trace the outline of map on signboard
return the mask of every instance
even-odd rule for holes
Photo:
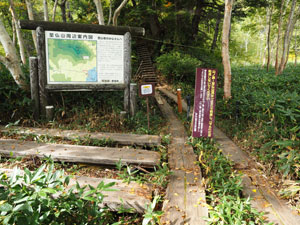
[[[101,34],[87,33],[71,32],[49,31],[45,31],[46,47],[47,79],[48,84],[124,84],[124,35]]]
[[[97,60],[96,56],[97,46],[97,42],[88,40],[75,40],[53,39],[49,39],[48,42],[49,69],[49,75],[50,81],[57,82],[97,82]]]

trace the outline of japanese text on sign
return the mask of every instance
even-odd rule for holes
[[[214,118],[215,112],[216,92],[217,76],[217,72],[215,69],[211,69],[197,68],[196,73],[195,95],[194,100],[193,128],[192,129],[193,137],[207,137],[211,138],[213,135]]]

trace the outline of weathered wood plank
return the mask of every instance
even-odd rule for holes
[[[70,189],[73,186],[78,182],[81,187],[85,185],[90,185],[96,188],[98,184],[103,181],[105,184],[115,182],[115,185],[111,188],[117,191],[104,191],[103,193],[105,197],[102,204],[99,206],[102,207],[106,206],[112,211],[117,211],[122,205],[126,209],[132,209],[136,212],[140,213],[144,213],[146,205],[151,204],[152,193],[152,189],[150,185],[145,184],[141,185],[135,182],[130,182],[130,184],[125,183],[121,180],[102,178],[96,178],[81,176],[72,176],[72,179],[70,179],[70,182],[66,190]],[[0,172],[5,172],[9,177],[13,170],[11,169],[0,168]],[[20,171],[23,173],[25,171]]]
[[[205,195],[205,191],[201,183],[202,176],[199,166],[195,163],[196,157],[191,146],[186,144],[187,138],[187,134],[181,122],[177,118],[170,105],[156,92],[155,98],[160,102],[159,106],[164,115],[169,121],[169,130],[172,136],[171,143],[168,148],[168,162],[173,174],[169,177],[169,181],[163,206],[164,215],[162,216],[161,221],[164,224],[176,224],[202,225],[206,224],[203,218],[208,216],[208,211],[205,206],[206,200]]]
[[[154,135],[141,135],[133,134],[111,133],[103,133],[89,132],[74,130],[67,130],[51,129],[37,128],[15,127],[5,128],[4,126],[0,126],[0,131],[5,132],[13,132],[21,134],[47,135],[49,136],[58,137],[71,140],[72,139],[82,139],[86,138],[99,139],[108,139],[112,141],[116,142],[121,145],[128,145],[147,146],[151,147],[156,146],[161,144],[161,137]]]
[[[10,158],[13,153],[13,157],[18,156],[27,156],[31,155],[36,156],[42,158],[46,156],[51,156],[52,159],[56,161],[86,163],[106,165],[115,165],[120,159],[122,163],[139,165],[145,167],[152,167],[158,165],[160,160],[160,155],[158,152],[135,149],[119,148],[96,147],[75,145],[55,144],[36,143],[31,141],[24,141],[8,139],[0,139],[0,154]]]
[[[130,32],[133,36],[144,36],[145,34],[145,29],[141,27],[118,26],[107,26],[103,25],[85,24],[67,23],[57,22],[39,21],[19,20],[19,24],[21,29],[35,30],[38,26],[40,26],[44,28],[44,30],[60,31],[73,32],[96,33],[111,34],[115,34],[122,35],[126,33],[126,32]]]
[[[223,132],[216,128],[214,128],[214,136],[216,140],[220,145],[223,153],[227,158],[235,163],[235,167],[243,170],[240,172],[245,172],[243,180],[243,194],[247,197],[251,197],[253,198],[251,202],[252,206],[256,208],[259,211],[265,212],[268,222],[274,222],[274,224],[287,225],[300,224],[300,218],[295,211],[291,210],[284,201],[279,199],[269,186],[267,179],[262,178],[258,171],[254,168],[249,171],[243,169],[248,169],[251,164],[254,164],[250,159],[245,152],[244,152],[229,139]],[[254,185],[251,181],[250,177],[256,180]]]

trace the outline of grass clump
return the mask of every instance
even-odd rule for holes
[[[241,175],[233,171],[232,163],[226,159],[221,150],[216,146],[214,142],[208,139],[191,139],[191,144],[193,145],[194,149],[198,156],[198,161],[206,178],[205,183],[206,186],[207,206],[209,210],[209,216],[206,218],[207,224],[266,224],[262,213],[251,207],[250,200],[251,199],[242,197],[242,180]]]
[[[232,99],[228,100],[223,100],[221,96],[223,92],[219,90],[219,97],[217,101],[217,125],[224,130],[232,137],[239,141],[243,147],[250,150],[256,156],[276,172],[280,172],[285,177],[296,180],[300,178],[299,162],[300,146],[300,67],[288,66],[283,75],[274,76],[274,71],[267,72],[260,67],[252,66],[251,67],[233,68],[232,91]]]

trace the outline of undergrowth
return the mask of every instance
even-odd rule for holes
[[[260,160],[272,167],[274,172],[280,172],[284,177],[296,180],[300,179],[300,94],[300,67],[288,66],[282,75],[275,76],[273,69],[269,73],[259,67],[253,66],[251,67],[235,67],[232,72],[233,76],[232,81],[232,99],[226,101],[222,99],[223,92],[219,89],[217,104],[217,125],[224,130],[232,137],[239,141],[243,147],[250,150]]]
[[[266,224],[262,213],[260,213],[255,209],[251,207],[250,200],[251,199],[242,197],[242,180],[241,175],[234,171],[232,163],[228,161],[221,151],[212,140],[191,138],[190,143],[193,147],[195,152],[198,156],[198,162],[202,170],[205,177],[206,193],[207,201],[206,205],[209,211],[209,216],[206,218],[207,224],[249,224],[253,225],[258,224]]]

